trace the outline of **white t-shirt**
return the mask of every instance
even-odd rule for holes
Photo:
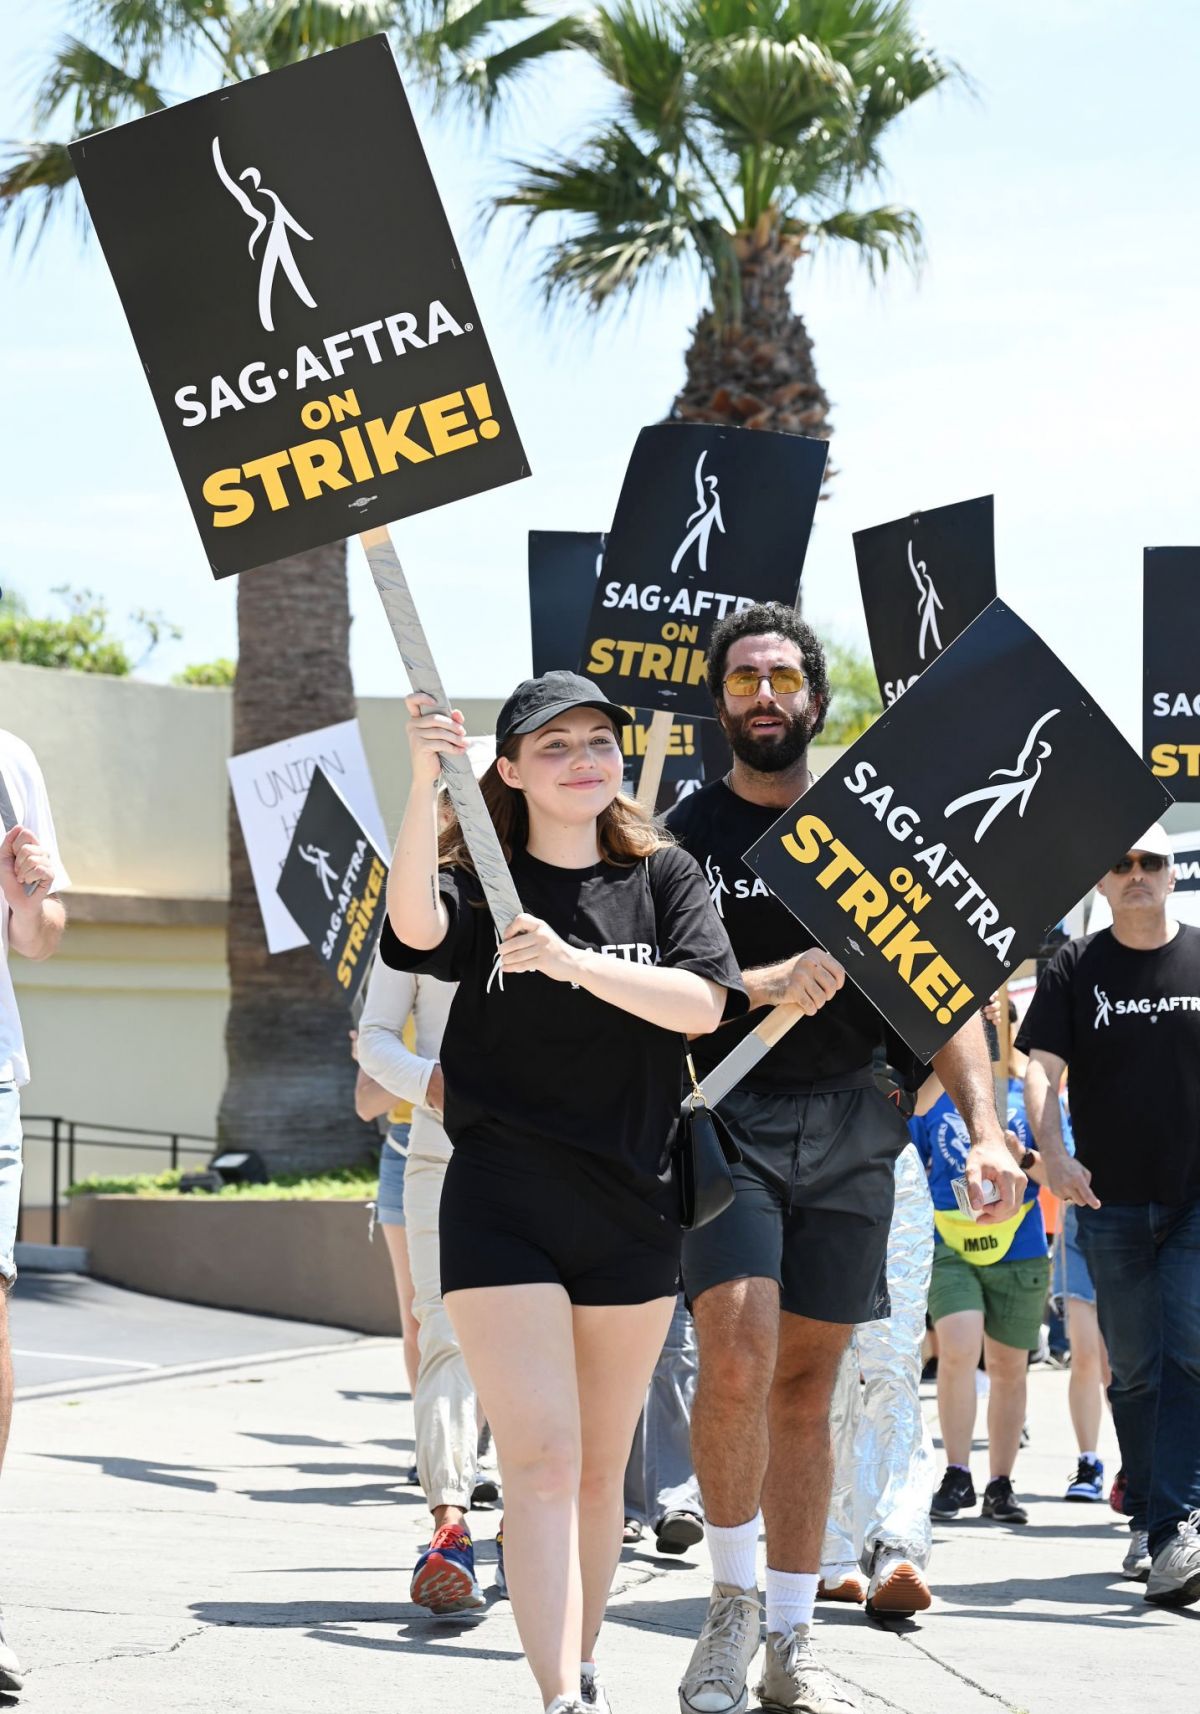
[[[42,774],[30,747],[10,732],[0,730],[0,770],[18,823],[26,827],[51,856],[55,876],[51,891],[57,893],[71,885],[59,855],[51,811]],[[20,1018],[8,962],[10,909],[0,898],[0,1010],[0,1082],[12,1081],[19,1087],[27,1083],[30,1075]]]

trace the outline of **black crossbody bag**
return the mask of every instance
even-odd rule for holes
[[[697,1082],[691,1053],[684,1053],[693,1093],[685,1100],[672,1147],[672,1159],[680,1200],[680,1223],[684,1230],[694,1230],[715,1218],[731,1205],[735,1196],[731,1166],[742,1159],[742,1154],[723,1122],[707,1104]]]
[[[684,1055],[693,1091],[685,1098],[669,1152],[679,1197],[679,1223],[684,1230],[694,1230],[715,1218],[733,1203],[735,1193],[730,1166],[742,1158],[741,1152],[723,1122],[708,1105],[700,1089],[685,1036]],[[645,871],[657,925],[657,906],[650,858],[645,859]]]

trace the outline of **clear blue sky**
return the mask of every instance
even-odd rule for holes
[[[933,96],[895,129],[886,197],[912,204],[924,219],[930,260],[919,282],[896,274],[875,289],[849,259],[805,265],[795,286],[834,409],[834,496],[821,507],[805,576],[806,612],[818,625],[865,645],[850,532],[908,511],[995,491],[1000,592],[1060,653],[1132,738],[1138,731],[1142,546],[1199,541],[1196,411],[1200,390],[1195,304],[1200,248],[1197,236],[1194,68],[1200,57],[1200,10],[1183,0],[1140,6],[1132,0],[930,0],[920,11],[930,38],[971,72],[978,94]],[[546,320],[532,286],[533,256],[500,231],[483,240],[474,216],[485,187],[501,181],[503,156],[571,141],[592,88],[583,74],[559,74],[530,92],[502,134],[482,144],[459,126],[424,124],[425,138],[534,472],[533,479],[393,528],[451,694],[503,693],[529,668],[525,544],[528,528],[606,528],[636,429],[663,416],[678,386],[698,289],[686,279],[591,329]],[[184,663],[236,652],[233,581],[212,583],[113,288],[97,249],[64,224],[28,263],[0,246],[5,311],[0,337],[4,392],[0,580],[40,607],[60,582],[102,591],[119,619],[135,607],[162,608],[186,633],[146,670],[162,678]],[[11,11],[7,81],[0,89],[0,137],[26,135],[30,87],[67,10],[51,0]],[[398,693],[406,683],[357,547],[351,548],[354,671],[359,694]]]

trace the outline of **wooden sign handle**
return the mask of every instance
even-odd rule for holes
[[[750,1032],[705,1076],[700,1085],[700,1091],[709,1106],[714,1107],[739,1083],[767,1053],[805,1015],[794,1003],[781,1003],[773,1008],[754,1030]]]
[[[434,697],[438,712],[449,712],[449,703],[389,532],[383,526],[359,534],[368,564],[413,690]],[[446,783],[499,937],[523,909],[483,798],[466,755],[441,756]]]
[[[650,815],[654,814],[673,725],[674,716],[670,713],[659,710],[653,713],[638,783],[636,798],[639,805]]]

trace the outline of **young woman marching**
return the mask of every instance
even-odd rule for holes
[[[428,698],[409,698],[413,782],[390,877],[381,956],[391,965],[459,982],[443,1042],[446,1129],[454,1145],[440,1206],[443,1298],[495,1434],[505,1483],[505,1570],[520,1637],[549,1714],[607,1709],[591,1661],[621,1546],[623,1473],[635,1426],[674,1306],[680,1237],[676,1193],[663,1166],[679,1107],[684,1036],[708,1033],[747,1004],[735,961],[697,864],[662,838],[620,790],[623,758],[615,730],[629,718],[575,673],[555,672],[519,685],[499,714],[496,762],[480,783],[526,911],[498,941],[460,832],[438,835],[435,798],[441,755],[466,750],[461,716],[430,714]]]

